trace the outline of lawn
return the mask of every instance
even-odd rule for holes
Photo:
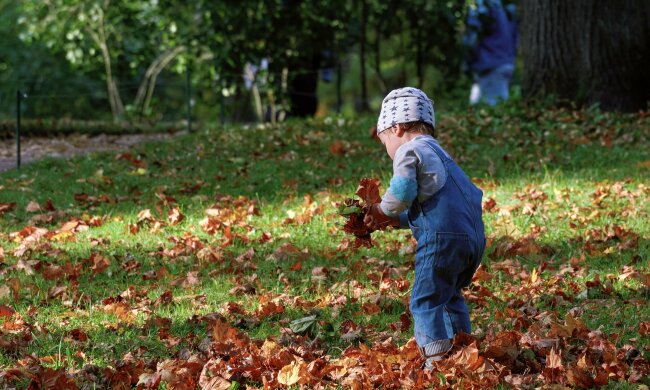
[[[245,387],[405,388],[424,387],[482,388],[531,388],[552,385],[587,388],[637,389],[640,384],[649,385],[650,359],[650,208],[650,113],[612,114],[593,108],[582,110],[511,103],[501,108],[437,114],[439,139],[484,193],[484,216],[488,246],[482,265],[465,295],[471,309],[473,334],[456,337],[453,356],[426,373],[414,344],[408,300],[413,277],[414,242],[408,230],[373,232],[373,248],[355,248],[354,238],[341,231],[345,219],[337,214],[337,204],[353,195],[361,177],[377,177],[388,184],[392,163],[379,143],[367,136],[375,118],[334,118],[250,126],[205,126],[198,131],[117,153],[90,154],[67,161],[48,159],[0,175],[0,385],[5,387],[223,389]]]

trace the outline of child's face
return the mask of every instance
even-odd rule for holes
[[[398,126],[394,126],[378,134],[379,139],[385,147],[387,152],[391,159],[395,159],[394,158],[396,151],[404,142],[403,132],[400,132]]]

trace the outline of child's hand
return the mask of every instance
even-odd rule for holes
[[[399,227],[399,219],[390,217],[384,214],[379,205],[379,202],[371,206],[364,218],[364,223],[370,228],[374,230],[380,230],[385,228],[388,226]]]

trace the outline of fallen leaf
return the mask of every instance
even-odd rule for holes
[[[15,202],[3,203],[0,202],[0,214],[2,214],[13,210],[16,208],[16,204]]]
[[[38,203],[34,201],[30,201],[26,207],[24,211],[32,213],[36,212],[41,211],[41,207]]]
[[[169,210],[168,221],[170,225],[176,225],[183,221],[185,217],[181,214],[179,209],[177,208],[173,208]]]
[[[13,308],[3,305],[0,304],[0,317],[11,317],[15,311],[14,310]]]
[[[279,383],[287,386],[291,386],[296,384],[301,380],[300,375],[302,364],[298,363],[294,361],[290,364],[283,367],[278,373],[278,377],[277,379]]]

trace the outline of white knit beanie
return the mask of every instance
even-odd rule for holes
[[[429,124],[435,128],[435,119],[433,106],[432,102],[422,90],[410,87],[403,87],[405,88],[396,89],[392,91],[384,98],[377,124],[377,134],[399,123],[404,123],[417,121],[421,121]]]

